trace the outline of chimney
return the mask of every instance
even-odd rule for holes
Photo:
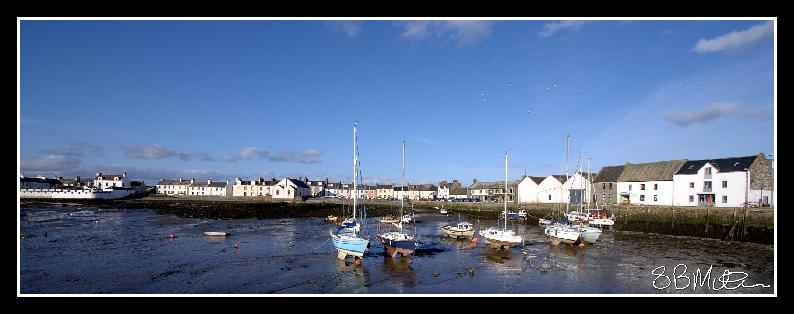
[[[181,177],[179,177],[179,181],[180,183],[183,182],[183,178]]]
[[[191,178],[190,183],[191,181],[191,184],[195,183],[195,178]]]
[[[207,183],[210,184],[212,183],[212,179],[210,178],[209,177]]]
[[[127,177],[127,172],[124,172],[122,176],[123,177]]]
[[[102,174],[103,173],[100,172],[96,173],[96,177],[100,177]]]
[[[473,183],[471,184],[476,184],[477,183],[477,179],[475,179],[477,178],[473,179]]]

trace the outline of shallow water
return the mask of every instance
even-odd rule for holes
[[[418,223],[410,225],[407,230],[418,233],[425,248],[412,257],[387,258],[374,236],[378,232],[374,217],[366,227],[372,239],[372,247],[365,255],[360,266],[337,260],[333,246],[328,239],[332,225],[319,218],[256,220],[218,220],[159,215],[150,210],[115,210],[67,204],[45,208],[22,208],[20,249],[21,293],[396,293],[700,293],[773,293],[773,246],[767,245],[638,233],[605,231],[596,244],[584,247],[552,246],[540,227],[516,222],[507,224],[525,238],[526,244],[507,251],[495,250],[463,240],[442,238],[439,227],[458,221],[458,215],[427,212],[417,214]],[[719,279],[725,270],[748,274],[743,285],[765,284],[772,287],[742,287],[727,289],[740,285],[741,273],[722,278],[733,282],[721,284]],[[695,284],[691,274],[698,269],[704,274],[713,266],[709,284]],[[203,231],[224,231],[231,234],[226,238],[206,237]],[[497,221],[473,221],[476,228],[497,226]],[[669,277],[658,277],[652,273],[659,265],[667,268],[655,272]],[[686,272],[680,267],[673,273],[676,264],[686,264]],[[682,273],[688,277],[669,281]]]

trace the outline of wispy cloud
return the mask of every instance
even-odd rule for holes
[[[362,30],[361,21],[332,21],[328,22],[331,29],[344,33],[348,38],[352,38],[357,36]]]
[[[54,154],[72,156],[81,157],[87,153],[94,156],[104,156],[103,151],[105,149],[101,146],[91,142],[76,140],[65,140],[69,147],[61,149],[45,149],[40,152],[47,154]]]
[[[749,109],[741,113],[742,116],[747,118],[764,121],[773,119],[774,115],[773,110],[768,108],[752,108],[754,109]]]
[[[20,160],[21,165],[21,169],[23,172],[32,172],[36,173],[41,172],[63,171],[78,168],[82,160],[74,156],[62,154],[47,154],[45,155],[37,156]]]
[[[430,139],[422,137],[413,137],[413,139],[419,142],[432,145],[436,144],[436,142]]]
[[[702,123],[718,119],[722,117],[734,114],[743,106],[737,102],[716,102],[707,106],[700,110],[694,111],[670,112],[665,114],[666,119],[682,127],[697,123]]]
[[[471,21],[458,20],[454,21],[414,21],[404,22],[399,24],[403,30],[400,36],[403,39],[416,42],[430,39],[435,41],[446,40],[452,40],[459,46],[466,46],[477,42],[489,36],[491,32],[491,24],[487,21]]]
[[[249,160],[256,157],[268,157],[269,153],[267,150],[256,147],[249,147],[241,150],[240,154],[242,159]]]
[[[202,161],[214,161],[214,157],[213,159],[207,152],[200,152],[191,150],[188,150],[181,152],[178,154],[178,158],[183,161],[188,161],[195,157],[197,157]]]
[[[155,144],[152,145],[148,144],[144,144],[142,145],[130,145],[126,147],[126,157],[133,159],[162,159],[171,157],[177,155],[175,151],[165,147]]]
[[[224,154],[224,156],[222,158],[223,161],[232,162],[236,162],[239,158],[240,157],[230,154]]]
[[[773,31],[773,24],[770,20],[742,31],[736,31],[720,36],[709,39],[699,39],[693,50],[699,53],[710,53],[723,51],[736,50],[749,46],[772,35]]]
[[[590,21],[574,20],[576,21],[564,21],[549,23],[543,25],[541,31],[538,32],[538,36],[543,37],[549,37],[561,31],[568,30],[577,30]]]

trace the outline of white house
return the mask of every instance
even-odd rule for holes
[[[328,184],[328,180],[327,178],[324,180],[311,180],[305,179],[304,182],[310,187],[311,191],[311,195],[312,197],[316,197],[325,195],[325,193],[322,193],[326,188]]]
[[[273,199],[292,199],[299,198],[304,199],[308,198],[311,194],[311,189],[304,181],[295,179],[285,178],[270,187],[270,194]]]
[[[403,186],[394,186],[393,191],[393,198],[399,200],[404,198],[410,200],[415,200],[419,198],[419,192],[415,190],[413,185],[407,185]]]
[[[563,194],[563,184],[567,181],[567,177],[564,175],[549,175],[544,178],[538,185],[537,190],[537,202],[542,203],[563,203],[567,199]]]
[[[674,205],[679,206],[705,206],[728,207],[741,207],[747,202],[762,202],[766,204],[773,204],[769,196],[773,188],[773,180],[772,169],[763,154],[753,156],[687,161],[675,175],[673,179],[675,192]],[[765,200],[761,194],[762,189],[766,189]]]
[[[131,184],[126,172],[120,175],[112,174],[102,174],[101,172],[96,174],[94,181],[94,186],[103,189],[114,187],[121,188],[131,188]]]
[[[519,203],[535,203],[539,202],[540,195],[539,190],[539,184],[546,178],[542,177],[526,176],[526,175],[519,181],[518,188],[518,199]]]
[[[181,177],[177,180],[165,179],[161,179],[156,186],[156,193],[162,195],[188,195],[188,188],[192,181],[184,180]]]
[[[268,181],[261,177],[257,180],[241,180],[238,176],[235,180],[235,184],[231,187],[232,189],[232,196],[239,197],[239,196],[246,197],[265,197],[269,195],[270,186],[271,186],[277,182],[274,178]]]
[[[617,182],[617,191],[619,199],[619,203],[624,204],[647,205],[673,205],[673,197],[676,192],[676,188],[674,186],[673,177],[681,168],[686,162],[686,160],[672,160],[666,161],[637,164],[626,163],[623,172]]]
[[[568,202],[572,204],[589,203],[590,201],[589,193],[586,191],[591,191],[591,181],[595,174],[581,173],[583,172],[576,172],[562,183],[562,202]]]
[[[505,181],[483,182],[478,182],[475,178],[472,185],[468,187],[472,197],[480,199],[482,201],[492,201],[503,202],[506,194],[507,196],[507,202],[514,202],[518,199],[516,198],[518,181],[513,180],[507,182],[507,193],[505,193]]]
[[[191,179],[191,183],[188,187],[188,195],[199,196],[232,196],[232,186],[229,185],[229,181],[219,182],[213,182],[211,178],[204,182],[195,182],[195,180]]]

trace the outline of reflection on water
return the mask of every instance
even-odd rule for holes
[[[699,268],[705,272],[711,264],[715,275],[726,268],[747,273],[747,284],[773,284],[773,247],[757,244],[623,232],[605,232],[596,244],[583,247],[550,244],[539,226],[511,222],[507,225],[527,240],[525,244],[506,250],[498,250],[468,239],[452,239],[443,236],[440,226],[458,221],[457,215],[444,217],[436,213],[419,213],[421,223],[411,225],[410,230],[418,233],[424,246],[413,256],[392,258],[383,254],[383,247],[375,240],[359,265],[337,259],[327,231],[333,226],[321,218],[257,220],[253,219],[227,220],[198,219],[156,214],[150,210],[112,210],[76,205],[58,206],[43,208],[22,208],[20,226],[24,239],[20,239],[21,292],[26,293],[766,293],[772,293],[772,288],[755,287],[726,291],[655,289],[652,285],[654,268],[664,265],[671,271],[676,264],[685,263],[691,272]],[[375,238],[378,217],[370,217],[365,233]],[[221,231],[229,233],[229,237],[209,237],[202,234],[206,231]],[[497,220],[477,222],[477,228],[497,225]]]

